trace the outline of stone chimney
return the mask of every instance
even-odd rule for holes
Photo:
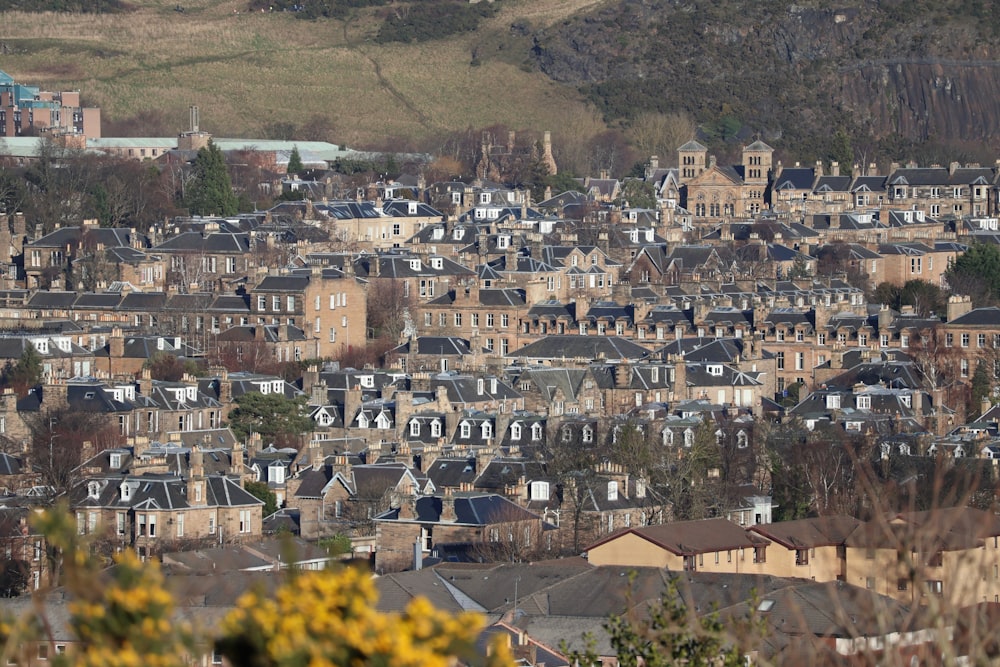
[[[417,517],[416,508],[416,493],[411,480],[408,478],[403,481],[403,485],[400,491],[399,513],[398,518],[402,520],[412,520]]]
[[[245,466],[244,461],[244,446],[239,443],[234,444],[231,456],[231,463],[230,474],[237,476],[243,476]]]
[[[109,356],[113,359],[122,359],[124,356],[124,339],[122,331],[120,327],[113,327],[109,339]]]
[[[815,176],[820,176],[820,177],[824,175],[824,167],[822,161],[816,161],[814,171]]]
[[[205,504],[206,500],[204,473],[203,455],[200,449],[196,444],[191,447],[189,462],[189,476],[187,486],[187,498],[188,504],[193,506]]]
[[[830,176],[840,176],[840,167],[838,161],[831,161]]]
[[[685,400],[689,397],[686,381],[686,363],[682,355],[674,355],[670,361],[673,363],[673,372],[672,376],[674,397],[675,401]]]
[[[334,457],[333,472],[339,473],[346,478],[349,478],[351,471],[351,465],[348,456],[344,455],[338,455]]]
[[[354,424],[354,421],[363,404],[363,393],[359,385],[347,389],[344,393],[344,426],[348,427]]]
[[[715,155],[710,155],[709,157],[708,168],[710,169],[715,168],[717,163],[717,159]]]
[[[631,374],[629,364],[622,362],[617,365],[615,369],[615,386],[618,388],[628,388],[630,383]]]
[[[312,440],[308,446],[309,466],[315,471],[320,470],[323,466],[325,460],[322,447],[318,441]]]
[[[441,499],[442,503],[442,507],[439,521],[453,523],[457,521],[457,517],[455,509],[455,500],[450,488],[446,488],[444,494]]]
[[[959,162],[955,161],[951,161],[949,165],[949,175],[954,175],[955,171],[961,166]]]
[[[947,308],[947,321],[950,322],[972,311],[971,296],[953,295],[948,297]]]

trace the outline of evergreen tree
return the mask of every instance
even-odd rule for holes
[[[297,146],[293,146],[289,159],[287,167],[287,173],[290,175],[296,175],[301,173],[305,170]]]
[[[210,139],[208,145],[200,149],[193,164],[193,178],[187,188],[185,203],[193,215],[232,215],[238,212],[237,198],[233,191],[226,163],[222,152]]]

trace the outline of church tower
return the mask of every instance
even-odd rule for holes
[[[680,171],[680,183],[683,184],[698,176],[705,171],[707,163],[707,157],[708,149],[695,140],[691,140],[681,146],[678,150],[678,163]]]

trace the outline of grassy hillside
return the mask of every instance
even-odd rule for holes
[[[565,131],[569,119],[578,131],[591,135],[603,129],[576,88],[557,83],[524,65],[525,51],[515,58],[473,58],[478,45],[491,40],[503,42],[520,9],[512,4],[486,20],[476,33],[459,34],[446,40],[413,44],[376,44],[380,8],[353,10],[349,19],[297,20],[294,14],[249,12],[245,1],[182,0],[183,13],[175,0],[147,0],[130,4],[135,11],[117,14],[38,14],[15,12],[0,13],[2,68],[18,80],[48,87],[81,89],[87,101],[101,106],[106,119],[120,118],[161,109],[175,132],[185,129],[188,105],[199,105],[204,128],[219,134],[256,134],[270,124],[285,122],[301,124],[317,117],[329,118],[336,139],[349,145],[383,145],[387,137],[406,137],[425,143],[444,133],[501,123],[516,128]],[[534,0],[524,8],[546,25],[589,4],[578,0]]]

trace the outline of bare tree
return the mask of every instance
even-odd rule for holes
[[[24,419],[30,432],[31,459],[41,476],[41,482],[59,493],[65,492],[77,481],[78,469],[86,452],[94,453],[110,448],[124,445],[126,439],[120,433],[116,423],[105,414],[79,411],[68,408],[54,408],[32,414]]]
[[[648,156],[655,155],[666,161],[660,163],[666,166],[676,166],[677,148],[695,136],[697,124],[684,112],[661,113],[655,112],[648,112],[639,116],[628,129],[627,134],[640,155]]]
[[[401,335],[412,315],[412,311],[416,303],[413,292],[403,280],[395,279],[376,278],[372,280],[367,291],[368,330],[371,338],[387,338],[395,343],[399,342]]]

